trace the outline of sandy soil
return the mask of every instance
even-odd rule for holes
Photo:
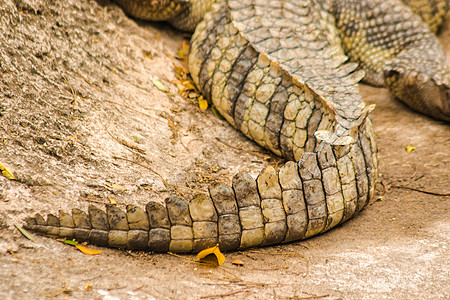
[[[13,182],[0,175],[0,299],[74,298],[95,299],[260,299],[450,299],[450,197],[427,194],[422,191],[449,195],[450,191],[450,126],[413,112],[394,100],[386,90],[361,85],[361,91],[367,103],[377,103],[373,116],[379,148],[380,177],[376,196],[369,207],[355,218],[323,235],[301,242],[251,251],[226,253],[226,263],[218,268],[205,267],[191,261],[193,256],[176,256],[102,248],[101,255],[87,256],[72,247],[51,239],[35,236],[35,242],[27,240],[14,227],[31,214],[69,210],[74,207],[86,209],[91,202],[108,203],[112,197],[121,205],[132,203],[143,206],[149,201],[161,201],[173,191],[173,184],[203,191],[213,179],[228,182],[239,169],[256,175],[263,166],[281,161],[249,141],[210,111],[200,111],[196,104],[177,95],[173,64],[181,64],[175,57],[185,37],[166,25],[137,22],[126,17],[117,6],[107,1],[69,0],[64,1],[24,0],[0,0],[0,162],[11,168],[18,180]],[[450,28],[440,35],[450,53]],[[169,92],[162,92],[153,85],[154,79],[163,82]],[[189,198],[192,191],[178,187],[179,191]],[[244,266],[231,265],[234,259],[243,260]],[[417,148],[410,153],[404,151],[408,144]]]

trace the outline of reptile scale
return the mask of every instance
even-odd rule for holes
[[[450,73],[443,49],[434,35],[448,13],[450,0],[309,0],[244,1],[234,0],[219,1],[193,0],[116,0],[130,16],[142,19],[169,22],[179,29],[193,32],[188,60],[192,78],[201,92],[233,126],[260,145],[289,160],[277,170],[270,166],[261,171],[256,180],[246,173],[237,174],[230,185],[219,183],[209,186],[209,194],[199,194],[189,201],[176,196],[166,199],[165,205],[154,202],[148,203],[145,210],[130,204],[125,212],[114,206],[108,206],[106,212],[90,205],[88,213],[73,208],[72,215],[60,211],[59,216],[50,214],[46,221],[40,214],[28,219],[26,228],[48,236],[72,238],[98,245],[132,249],[145,249],[157,252],[196,252],[217,244],[224,251],[290,242],[307,238],[326,231],[347,220],[364,208],[372,197],[377,174],[377,151],[370,114],[374,107],[365,105],[358,92],[357,83],[363,79],[372,85],[385,86],[398,98],[414,109],[438,119],[450,122]]]

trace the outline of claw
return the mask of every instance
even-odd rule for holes
[[[434,118],[449,122],[450,122],[450,87],[444,84],[438,84],[434,79],[412,73],[413,74],[392,70],[386,73],[386,84],[394,95],[411,108]]]
[[[434,118],[450,122],[450,71],[448,67],[448,63],[438,41],[434,39],[430,43],[429,48],[436,48],[436,55],[432,58],[421,58],[425,50],[421,47],[406,49],[402,52],[394,59],[386,64],[384,68],[385,84],[396,97],[413,109],[430,116]]]

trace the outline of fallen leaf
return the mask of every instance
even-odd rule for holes
[[[199,96],[199,94],[195,92],[189,92],[188,97],[192,99],[198,98]]]
[[[211,109],[214,114],[216,118],[223,120],[224,118],[217,110],[214,106],[211,106]]]
[[[238,259],[236,259],[231,262],[233,265],[241,266],[244,266],[245,263],[242,261]]]
[[[105,184],[109,187],[115,190],[120,190],[124,191],[128,190],[123,186],[118,184],[114,184],[115,183],[111,184]]]
[[[9,167],[5,165],[0,162],[0,170],[1,170],[3,175],[7,178],[11,180],[16,180],[16,178],[13,174]]]
[[[406,152],[409,153],[415,150],[416,148],[416,146],[411,146],[409,145],[405,147]]]
[[[186,80],[182,81],[183,86],[188,90],[196,90],[196,88],[193,82],[189,80]]]
[[[32,236],[24,229],[20,226],[16,224],[14,226],[28,239],[34,242],[34,240]]]
[[[60,241],[67,244],[74,246],[78,245],[78,241],[74,240],[61,239],[57,239]]]
[[[183,60],[187,58],[189,51],[189,42],[188,42],[185,40],[184,40],[181,45],[181,47],[177,52],[177,58],[181,60]]]
[[[191,98],[193,98],[192,95],[196,95],[195,96],[196,99],[199,95],[199,94],[194,84],[189,80],[175,80],[178,90],[178,93],[184,97],[186,97],[190,95]],[[191,94],[192,93],[193,93],[195,94]]]
[[[152,82],[157,89],[163,92],[168,92],[167,88],[165,86],[160,80],[155,79],[153,80],[152,81]]]
[[[21,258],[18,256],[17,255],[12,249],[7,249],[7,252],[11,254],[9,255],[11,255],[16,258]]]
[[[182,79],[183,79],[187,78],[187,74],[189,73],[188,69],[183,66],[180,66],[174,63],[173,64],[176,74],[177,78]]]
[[[216,246],[203,250],[197,254],[197,259],[201,261],[203,259],[212,254],[214,254],[217,260],[217,262],[219,266],[223,264],[225,261],[225,256],[220,252],[219,245],[216,245]]]
[[[208,108],[208,104],[206,100],[202,97],[204,96],[200,96],[199,98],[198,96],[199,108],[202,110],[206,110]]]
[[[117,204],[117,202],[114,198],[110,197],[108,197],[109,200],[111,204]]]
[[[84,289],[87,291],[91,291],[93,287],[93,285],[88,281],[86,284]]]
[[[103,251],[99,250],[96,250],[92,249],[79,245],[75,245],[76,249],[77,248],[83,253],[87,255],[96,255],[101,253]]]

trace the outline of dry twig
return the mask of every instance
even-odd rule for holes
[[[67,289],[68,285],[67,281],[64,280],[64,287],[59,291],[50,295],[44,297],[48,298],[52,298],[57,296],[70,290]]]
[[[432,192],[416,188],[409,187],[405,186],[393,185],[390,187],[394,188],[410,190],[423,193],[426,194],[437,196],[442,196],[446,197],[450,196],[450,193],[444,193]]]

